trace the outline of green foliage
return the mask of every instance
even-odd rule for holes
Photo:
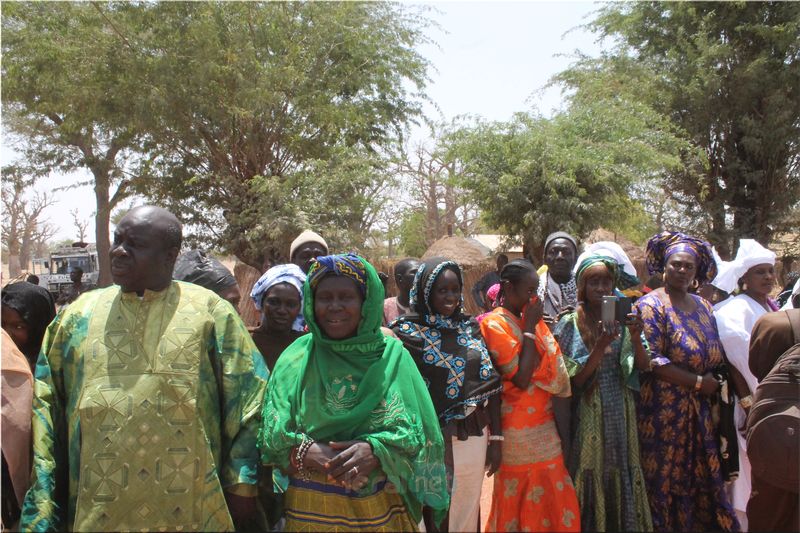
[[[344,2],[218,2],[46,3],[20,2],[3,5],[3,108],[7,126],[26,143],[25,159],[45,172],[87,167],[93,174],[97,205],[97,242],[104,267],[109,218],[116,204],[137,193],[174,210],[187,223],[188,243],[219,246],[260,268],[263,258],[285,255],[290,234],[310,224],[343,247],[363,246],[376,190],[383,184],[387,158],[380,156],[420,114],[428,63],[415,49],[427,40],[422,31],[428,23],[417,8],[388,3]]]
[[[358,218],[364,212],[373,184],[382,180],[378,154],[403,133],[406,124],[419,115],[428,62],[417,53],[415,47],[426,40],[421,30],[427,22],[409,8],[386,3],[270,2],[156,3],[148,13],[150,49],[164,52],[150,57],[150,84],[156,96],[149,158],[140,172],[153,178],[142,192],[171,203],[193,224],[215,232],[215,242],[252,264],[260,264],[263,258],[286,252],[285,244],[301,226],[312,225],[343,246],[362,245],[366,232]]]
[[[621,59],[632,66],[631,72],[651,72],[637,100],[657,110],[690,140],[695,150],[684,153],[682,168],[670,172],[663,183],[668,191],[676,191],[683,200],[700,205],[711,226],[707,236],[719,243],[723,255],[736,237],[754,237],[766,243],[800,197],[800,25],[800,4],[794,2],[638,2],[608,4],[589,27],[618,43],[613,52],[598,61],[578,65],[578,73],[563,80],[586,99],[598,93],[595,80],[605,80],[615,74],[614,67]],[[618,82],[635,84],[643,77],[614,76]],[[697,150],[702,151],[702,158],[696,159]]]
[[[582,236],[598,226],[614,229],[635,240],[641,240],[642,208],[628,199],[634,183],[646,176],[656,175],[680,164],[680,153],[688,145],[678,137],[667,122],[650,108],[636,103],[618,91],[614,96],[603,99],[573,98],[567,111],[548,119],[529,114],[519,114],[509,123],[481,123],[456,131],[449,139],[451,155],[463,161],[463,184],[472,191],[489,225],[502,228],[510,235],[521,235],[531,251],[539,248],[547,234],[561,229]]]
[[[127,159],[135,157],[140,151],[143,138],[142,117],[149,117],[151,106],[143,84],[145,64],[124,35],[130,28],[147,29],[136,24],[139,7],[134,4],[113,4],[54,2],[12,2],[2,6],[2,65],[4,126],[19,143],[22,159],[35,175],[46,175],[55,169],[66,172],[83,167],[92,173],[97,208],[95,237],[100,259],[100,285],[110,282],[108,251],[110,243],[108,223],[111,209],[130,193],[133,179],[124,172]]]
[[[410,210],[406,212],[400,227],[400,247],[402,251],[401,255],[412,257],[420,257],[424,254],[428,247],[425,237],[426,219],[424,211],[420,210]]]

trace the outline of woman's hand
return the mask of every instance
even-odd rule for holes
[[[702,395],[708,396],[712,396],[718,391],[719,387],[719,383],[711,372],[708,372],[702,376],[700,391]]]
[[[625,324],[631,336],[632,342],[636,342],[637,338],[641,342],[641,335],[644,329],[644,324],[642,319],[635,313],[629,313],[626,318]]]
[[[348,441],[346,442],[331,442],[330,447],[334,452],[338,452],[326,465],[328,480],[339,484],[351,490],[358,490],[365,486],[372,471],[381,464],[373,452],[370,444],[363,441]]]
[[[522,315],[524,332],[533,333],[536,326],[543,317],[544,315],[544,310],[542,300],[534,296],[525,308]]]
[[[601,333],[597,338],[595,342],[595,350],[599,350],[601,354],[605,352],[608,347],[619,337],[620,329],[615,321],[615,327],[611,331],[603,327],[603,322],[597,323]]]
[[[326,466],[330,460],[336,456],[337,452],[331,446],[317,442],[313,442],[305,456],[304,467],[308,470],[312,470],[326,475],[328,471]]]
[[[500,466],[502,455],[502,441],[493,440],[488,442],[488,448],[487,448],[485,464],[487,468],[487,477],[490,477],[496,473]]]

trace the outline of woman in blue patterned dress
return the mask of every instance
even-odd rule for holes
[[[720,386],[713,373],[724,364],[724,354],[710,305],[689,291],[690,286],[712,280],[717,270],[709,244],[696,238],[679,233],[664,232],[651,238],[647,246],[647,266],[651,274],[663,272],[664,286],[637,300],[636,307],[645,324],[645,332],[652,356],[652,372],[641,375],[641,393],[638,417],[642,463],[655,531],[737,531],[739,525],[724,489],[718,431],[712,419],[712,400]]]

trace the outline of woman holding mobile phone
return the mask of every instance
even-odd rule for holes
[[[566,463],[576,487],[584,530],[605,531],[652,531],[652,520],[640,460],[634,391],[639,389],[638,371],[649,371],[649,356],[641,318],[631,312],[621,324],[612,317],[610,325],[600,318],[604,298],[612,295],[619,279],[619,267],[615,259],[601,255],[588,255],[579,263],[576,276],[578,301],[577,310],[562,317],[554,329],[554,335],[559,342],[572,383],[573,399],[573,445]]]
[[[542,302],[536,297],[539,279],[532,264],[524,260],[514,260],[501,269],[501,291],[499,297],[503,303],[486,316],[481,323],[481,331],[494,364],[502,379],[502,393],[501,422],[503,434],[501,463],[495,477],[492,505],[487,525],[487,531],[581,531],[578,503],[573,484],[564,464],[560,440],[552,411],[552,396],[568,397],[570,393],[569,377],[558,345],[544,321]]]

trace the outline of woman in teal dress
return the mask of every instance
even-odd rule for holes
[[[634,391],[638,390],[638,371],[649,370],[649,357],[642,333],[644,323],[637,317],[629,314],[630,320],[611,331],[603,331],[600,319],[602,297],[612,295],[619,279],[619,267],[615,260],[606,256],[593,254],[583,259],[577,268],[578,306],[576,311],[562,317],[554,331],[572,381],[573,443],[567,461],[568,470],[574,481],[580,505],[582,530],[587,531],[652,531],[652,523],[640,460]]]

